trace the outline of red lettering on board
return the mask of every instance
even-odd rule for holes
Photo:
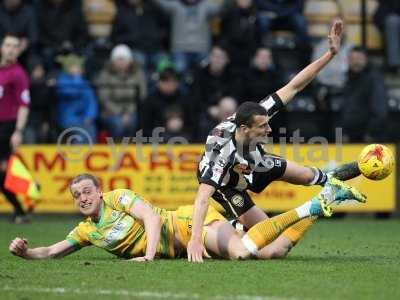
[[[154,170],[161,167],[165,167],[166,169],[171,170],[173,169],[172,162],[172,161],[169,154],[167,152],[163,151],[158,151],[160,152],[152,152],[150,156],[150,170]]]
[[[57,166],[58,166],[61,171],[65,171],[66,165],[66,163],[64,157],[59,153],[58,153],[54,156],[49,158],[49,160],[47,160],[45,155],[43,154],[45,153],[35,152],[34,155],[33,159],[34,163],[34,168],[33,166],[34,171],[39,171],[40,165],[42,165],[49,171],[55,170]]]
[[[134,157],[129,152],[125,152],[120,159],[119,165],[117,169],[120,170],[124,168],[126,168],[130,170],[134,169],[139,171],[140,170],[139,166],[136,161]]]
[[[106,171],[108,168],[107,160],[109,157],[109,153],[105,152],[91,152],[87,157],[85,161],[86,169],[90,171]],[[100,166],[94,166],[93,163],[94,159],[97,162],[103,158],[105,162],[105,163]]]

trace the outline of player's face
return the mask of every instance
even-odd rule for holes
[[[268,117],[263,115],[255,115],[253,118],[253,123],[251,127],[247,127],[245,131],[246,133],[246,138],[245,140],[246,144],[250,144],[251,142],[255,140],[259,140],[259,142],[264,139],[267,135],[271,133],[271,128],[269,125],[268,121]]]
[[[102,194],[100,189],[95,186],[91,179],[80,180],[78,183],[71,185],[71,192],[74,199],[75,204],[81,213],[86,216],[98,216],[100,210],[102,199]]]
[[[1,57],[3,61],[4,62],[8,63],[15,62],[17,59],[20,52],[20,41],[18,38],[14,37],[6,37],[3,41],[2,45],[1,46]]]

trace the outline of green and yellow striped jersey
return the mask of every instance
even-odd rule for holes
[[[132,191],[125,189],[117,189],[104,194],[101,208],[99,221],[96,223],[89,217],[72,230],[68,235],[66,239],[77,249],[90,245],[94,245],[120,257],[128,258],[146,255],[145,254],[147,239],[143,224],[129,214],[136,201],[145,201]],[[174,257],[173,237],[172,212],[156,207],[152,209],[162,217],[162,224],[160,241],[157,250],[157,257]]]

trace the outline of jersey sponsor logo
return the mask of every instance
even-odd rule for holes
[[[233,204],[238,207],[243,207],[244,205],[244,200],[243,196],[239,195],[241,194],[237,194],[233,196],[231,201],[232,201]]]
[[[227,160],[221,157],[218,157],[216,161],[216,164],[221,167],[222,167],[222,168],[226,166],[227,162]]]
[[[265,170],[264,171],[273,169],[276,165],[277,167],[277,160],[274,159],[267,155],[263,155],[262,158],[262,159],[259,165],[256,166],[259,167],[267,169]],[[280,161],[279,162],[280,164]]]
[[[0,98],[2,98],[4,94],[4,87],[2,86],[0,86]]]
[[[104,243],[108,245],[109,245],[119,240],[122,236],[124,231],[127,224],[126,224],[121,220],[113,226],[111,230],[107,235],[104,240]]]
[[[25,104],[29,104],[30,102],[30,94],[29,90],[25,89],[21,94],[21,99]]]
[[[118,201],[121,205],[126,206],[128,203],[130,199],[127,195],[123,195],[119,197]]]

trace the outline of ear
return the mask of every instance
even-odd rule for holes
[[[244,132],[244,130],[245,132],[248,128],[249,127],[243,124],[239,126],[239,129]]]

